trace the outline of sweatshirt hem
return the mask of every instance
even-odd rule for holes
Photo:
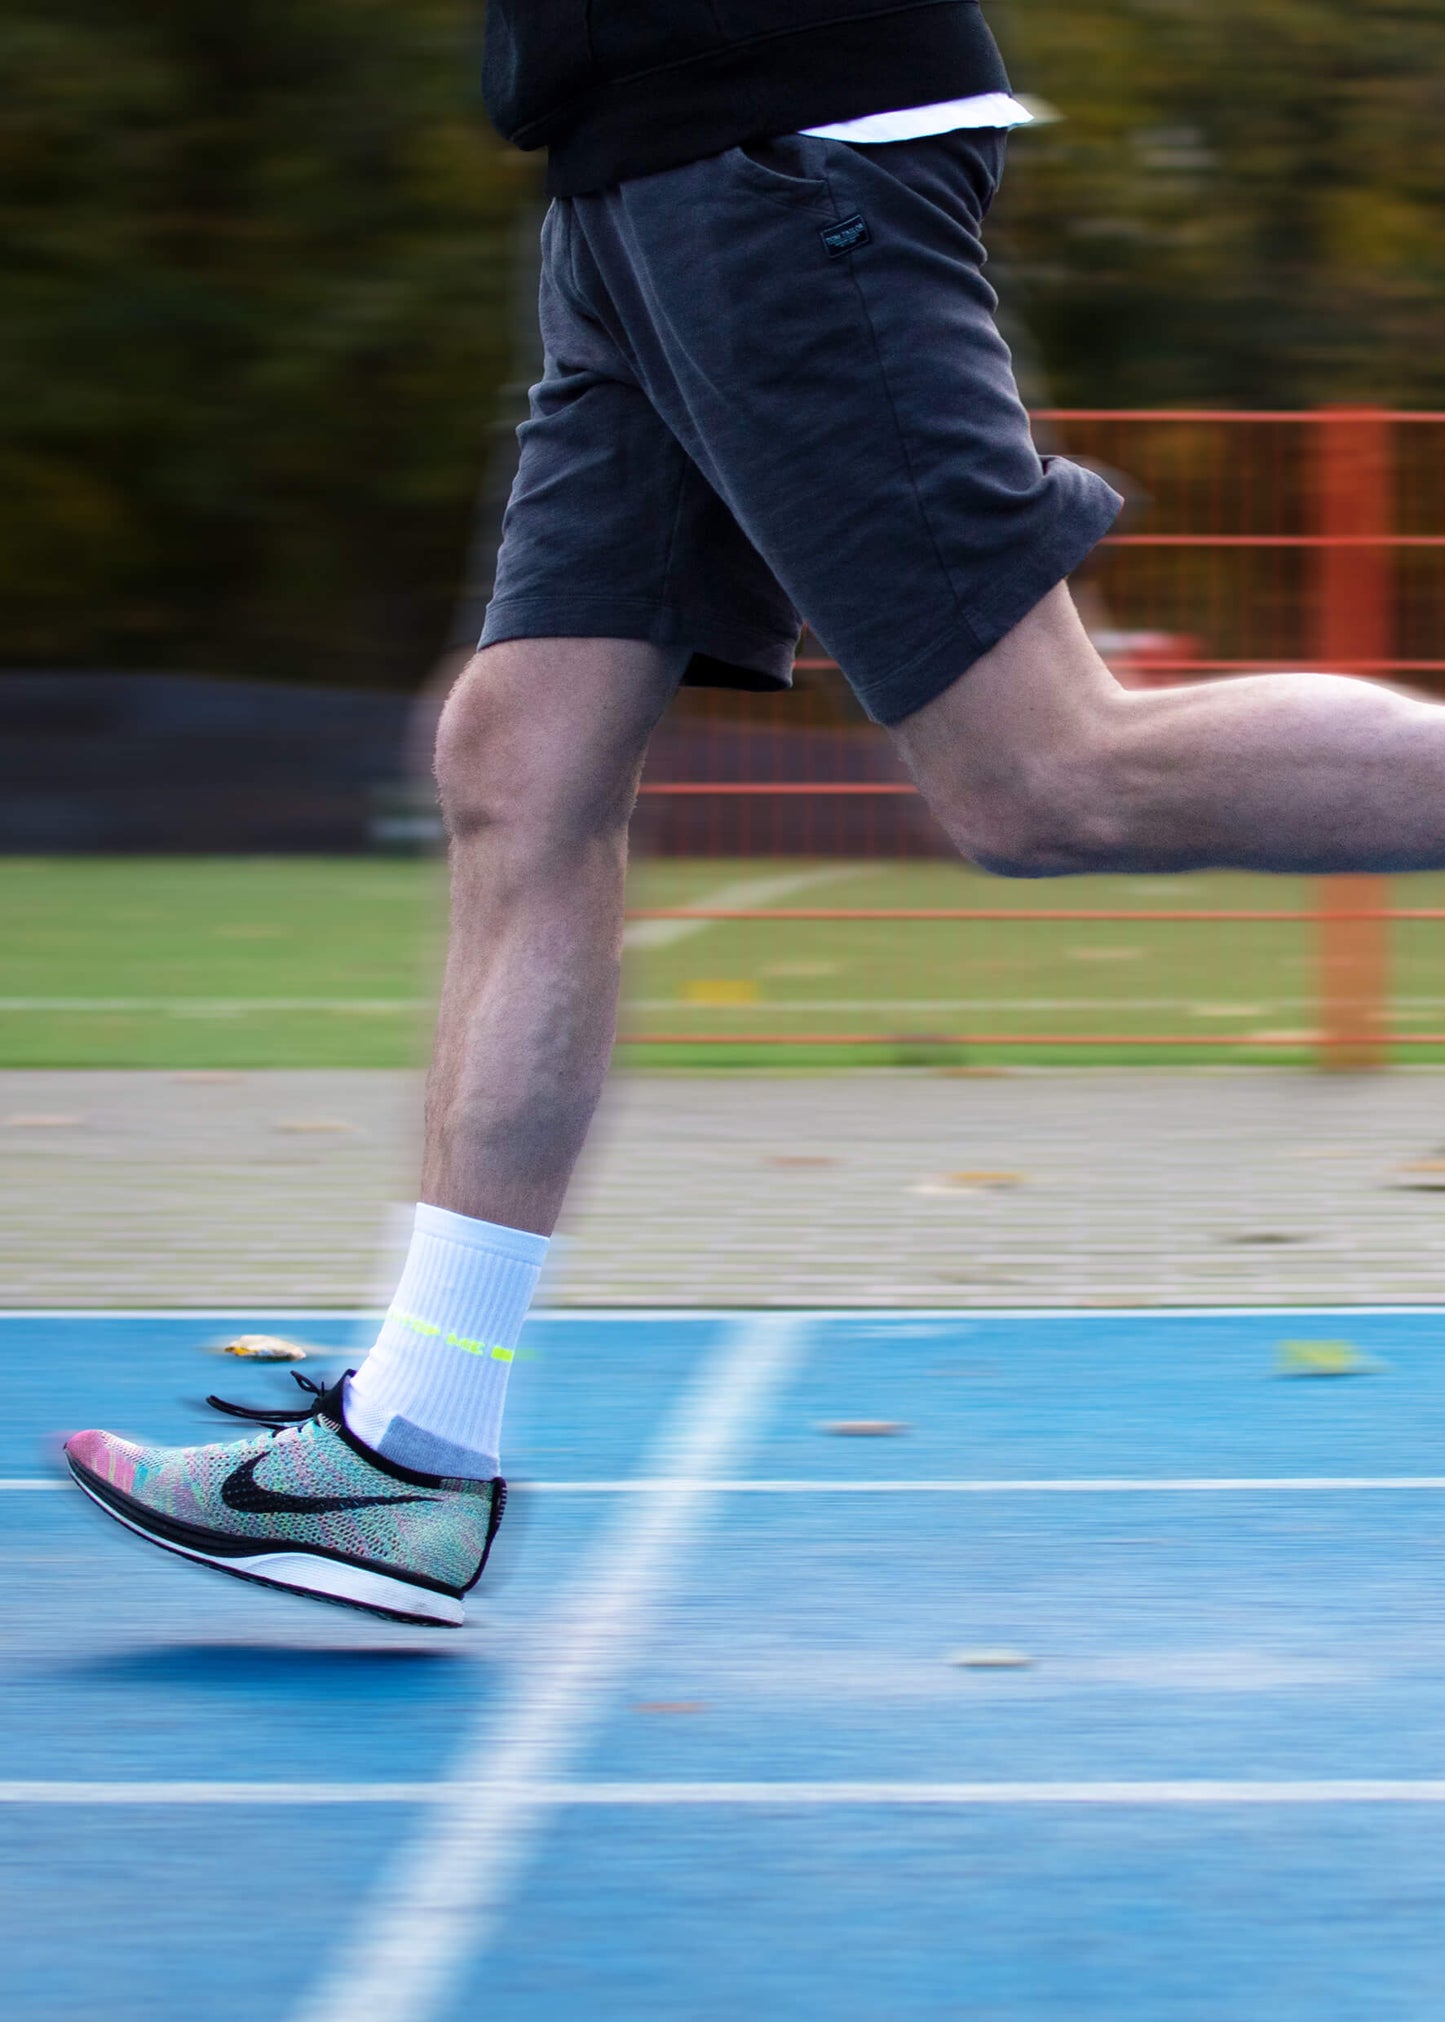
[[[749,140],[764,139],[891,110],[1012,89],[1002,59],[976,0],[923,0],[923,4],[741,42],[627,79],[601,83],[582,109],[531,122],[512,136],[519,147],[549,146],[548,193],[560,197],[580,195],[717,154]]]

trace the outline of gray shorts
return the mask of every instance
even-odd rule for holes
[[[688,681],[758,690],[788,687],[801,620],[837,661],[873,719],[894,724],[946,689],[1080,563],[1110,527],[1122,502],[1092,471],[1036,453],[987,280],[981,228],[1002,173],[1006,135],[985,129],[872,147],[799,135],[752,145],[552,205],[544,225],[541,317],[546,369],[532,396],[482,643],[541,636],[632,638],[689,650]]]

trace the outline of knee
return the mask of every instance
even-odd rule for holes
[[[434,772],[442,811],[450,836],[460,839],[504,823],[517,809],[519,799],[513,769],[525,732],[518,708],[508,705],[487,680],[479,660],[472,660],[448,695],[437,725],[434,754]]]
[[[951,789],[935,809],[960,852],[992,875],[1013,879],[1037,879],[1130,869],[1140,827],[1137,786],[1126,760],[1108,735],[1087,738],[1068,749],[1025,757],[959,792]]]
[[[571,855],[596,843],[623,837],[630,817],[642,752],[620,746],[585,720],[558,722],[553,712],[538,707],[537,693],[492,678],[484,654],[473,661],[452,690],[439,720],[435,749],[435,773],[444,821],[454,842],[465,844],[484,838],[498,849],[524,854]]]

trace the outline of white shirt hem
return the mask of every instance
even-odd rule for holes
[[[1008,94],[994,93],[865,116],[857,119],[803,130],[808,136],[837,139],[863,144],[875,144],[907,140],[972,128],[1010,128],[1033,122],[1033,114]]]

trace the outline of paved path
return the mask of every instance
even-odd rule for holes
[[[1421,1070],[1356,1080],[1259,1071],[1023,1073],[990,1077],[890,1071],[789,1078],[744,1075],[619,1077],[578,1187],[547,1295],[553,1304],[931,1306],[1445,1301],[1445,1075]],[[0,1303],[8,1306],[353,1305],[383,1296],[403,1203],[412,1198],[418,1085],[407,1075],[376,1072],[259,1072],[246,1074],[0,1073]]]

